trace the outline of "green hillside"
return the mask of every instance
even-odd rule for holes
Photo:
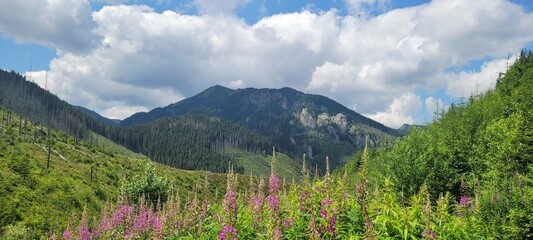
[[[8,112],[0,109],[0,233],[13,228],[23,228],[34,233],[33,237],[39,237],[54,229],[65,227],[72,213],[79,216],[84,209],[91,215],[97,215],[107,203],[116,202],[122,185],[134,180],[151,163],[146,157],[128,150],[100,136],[92,135],[93,145],[86,141],[79,141],[63,132],[52,130]],[[177,191],[179,198],[186,199],[192,197],[195,190],[202,196],[214,199],[217,194],[220,198],[225,188],[226,175],[206,172],[179,170],[155,163],[155,174],[165,177],[170,183],[172,193]],[[242,189],[246,189],[248,179],[243,180]],[[48,168],[48,150],[49,142],[51,151]],[[203,188],[207,178],[208,190]]]
[[[255,154],[249,152],[236,149],[232,149],[225,153],[235,160],[238,165],[244,167],[244,175],[250,175],[267,177],[270,176],[271,168],[272,156]],[[288,182],[295,180],[298,184],[302,178],[301,173],[301,164],[286,155],[282,153],[276,153],[276,159],[275,168],[278,175],[281,179],[284,179]]]
[[[494,90],[452,104],[446,111],[441,113],[433,123],[423,128],[411,131],[408,136],[399,139],[393,148],[373,151],[364,167],[368,170],[368,176],[375,184],[383,184],[382,179],[390,178],[395,190],[406,198],[417,194],[421,188],[427,188],[433,202],[448,191],[457,202],[475,204],[475,210],[481,213],[475,217],[486,224],[484,231],[494,234],[496,239],[531,239],[533,235],[533,80],[533,53],[523,51],[518,59],[505,74],[501,73]],[[349,165],[348,169],[360,169],[360,163],[357,159]]]

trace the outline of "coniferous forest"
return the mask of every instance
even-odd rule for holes
[[[79,112],[63,106],[59,99],[24,103],[24,96],[42,96],[40,90],[18,83],[11,85],[26,93],[19,102],[7,93],[2,93],[2,109],[0,144],[1,190],[0,199],[0,225],[3,238],[10,239],[36,238],[53,239],[529,239],[533,238],[533,80],[533,54],[523,50],[517,60],[498,78],[494,89],[458,101],[435,115],[434,121],[426,126],[412,129],[406,136],[396,138],[394,144],[371,148],[368,138],[365,149],[355,153],[346,165],[330,170],[329,159],[324,159],[326,169],[322,174],[302,159],[301,180],[279,179],[278,154],[267,150],[272,143],[269,139],[219,118],[195,116],[162,119],[126,128],[117,128],[94,121]],[[242,168],[230,165],[224,151],[236,148],[263,155],[271,154],[271,171],[269,176],[241,176]],[[223,170],[225,175],[198,171],[181,171],[140,160],[137,151],[154,161],[189,169]],[[55,113],[41,113],[34,110],[40,104],[59,107]],[[210,162],[202,167],[179,161],[187,157]],[[2,81],[17,78],[17,74],[2,72]],[[52,121],[42,121],[53,114],[62,118]],[[181,138],[188,140],[190,145],[179,145]],[[48,209],[58,216],[46,216]]]

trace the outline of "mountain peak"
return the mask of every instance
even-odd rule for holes
[[[235,90],[219,85],[215,85],[213,86],[208,88],[199,94],[200,95],[206,95],[206,96],[214,94],[227,94],[232,92]]]

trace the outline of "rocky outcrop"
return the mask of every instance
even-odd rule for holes
[[[314,129],[317,127],[317,123],[316,121],[310,112],[307,108],[303,108],[299,115],[300,123],[305,126],[310,128]]]
[[[333,117],[333,123],[334,123],[339,126],[342,131],[344,132],[348,129],[349,125],[349,122],[347,118],[344,114],[340,113],[339,113]]]
[[[322,113],[318,116],[317,121],[317,126],[321,127],[325,126],[329,126],[330,124],[334,124],[338,126],[343,132],[345,132],[349,129],[350,123],[348,119],[343,113],[339,113],[334,116],[330,116],[326,113]]]

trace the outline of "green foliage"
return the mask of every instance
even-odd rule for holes
[[[531,190],[533,186],[531,179],[533,120],[533,58],[531,52],[524,51],[516,62],[498,79],[496,88],[480,95],[470,97],[467,102],[461,101],[457,104],[452,104],[446,112],[438,115],[433,123],[423,128],[411,131],[406,137],[398,139],[395,146],[391,149],[377,150],[373,156],[373,161],[368,163],[369,175],[376,180],[391,176],[391,182],[396,192],[400,192],[403,199],[416,197],[419,191],[427,191],[432,202],[438,205],[441,197],[447,193],[451,193],[450,200],[473,207],[469,211],[458,211],[468,216],[463,224],[467,224],[469,228],[459,225],[453,227],[459,230],[443,238],[476,238],[489,233],[497,238],[510,239],[522,239],[531,238],[533,230],[531,226],[532,199]],[[374,186],[383,187],[383,183],[378,181]]]
[[[215,191],[223,192],[225,175],[209,173],[208,181],[206,173],[180,170],[157,164],[150,165],[145,174],[143,167],[149,162],[144,156],[130,152],[115,145],[112,149],[106,147],[113,146],[109,140],[105,140],[104,147],[84,141],[77,141],[63,132],[59,132],[28,121],[27,127],[19,128],[19,117],[10,113],[12,119],[17,119],[16,123],[7,124],[9,114],[0,109],[0,239],[18,239],[21,234],[32,239],[38,239],[45,236],[52,230],[66,227],[72,215],[80,216],[84,208],[89,216],[99,215],[108,202],[118,201],[117,193],[121,187],[120,180],[125,178],[131,181],[138,181],[144,184],[140,189],[144,189],[156,204],[162,192],[169,193],[163,189],[172,189],[180,193],[180,198],[186,199],[193,196],[196,182],[209,183],[209,189],[203,188],[196,191],[199,196],[207,196],[216,199]],[[51,147],[50,169],[47,169],[48,140],[54,143]],[[164,181],[164,179],[176,179],[179,175],[179,181]],[[104,138],[100,135],[99,143],[104,142]],[[248,184],[242,184],[242,188],[246,188]],[[28,120],[22,118],[23,123]]]
[[[166,178],[162,176],[156,175],[155,170],[155,166],[149,163],[145,163],[143,171],[133,176],[130,181],[126,182],[123,187],[125,192],[131,201],[138,204],[140,199],[143,198],[149,202],[152,206],[155,206],[163,204],[167,201],[170,190],[170,182]]]

